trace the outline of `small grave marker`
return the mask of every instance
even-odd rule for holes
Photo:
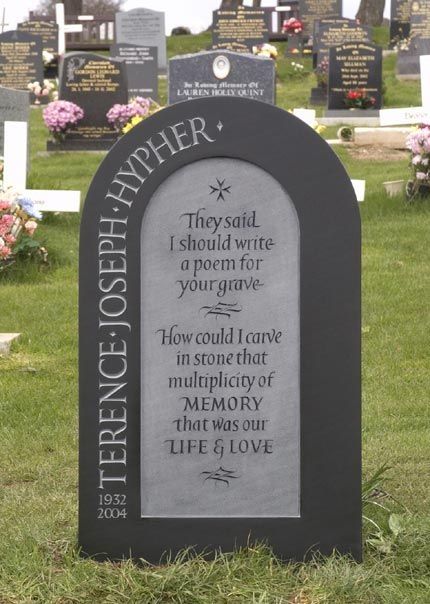
[[[344,168],[324,140],[300,120],[274,106],[245,99],[218,97],[171,105],[138,124],[111,149],[90,186],[83,213],[80,242],[80,546],[84,554],[101,559],[129,556],[158,563],[163,554],[189,547],[201,552],[230,551],[255,540],[267,542],[279,557],[301,559],[317,551],[329,555],[334,550],[361,559],[360,409],[360,232],[357,200]],[[311,156],[312,170],[302,176]]]

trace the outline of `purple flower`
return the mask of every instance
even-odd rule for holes
[[[46,126],[52,133],[64,132],[72,126],[76,125],[79,120],[83,118],[84,114],[83,109],[71,102],[62,100],[57,100],[48,104],[43,111],[43,118]]]

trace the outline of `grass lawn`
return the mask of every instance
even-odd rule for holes
[[[387,199],[381,182],[408,177],[408,156],[358,156],[350,148],[335,148],[351,177],[367,179],[366,201],[360,206],[363,230],[363,454],[365,506],[364,511],[364,561],[361,565],[335,555],[306,564],[280,564],[262,543],[209,561],[185,551],[178,559],[159,566],[100,563],[79,558],[77,547],[77,331],[77,265],[79,216],[72,215],[50,215],[41,223],[40,235],[49,251],[51,264],[49,269],[17,268],[0,276],[0,332],[22,332],[9,357],[0,359],[0,604],[174,603],[193,604],[342,604],[428,604],[430,600],[430,414],[429,407],[430,377],[429,332],[430,199],[407,204],[401,197]],[[31,171],[27,185],[32,188],[81,189],[83,198],[103,153],[45,154],[46,133],[39,109],[31,109]],[[286,109],[307,105],[310,87],[315,85],[308,60],[304,61],[308,74],[298,78],[288,60],[278,59],[278,105]],[[419,105],[419,83],[394,80],[395,56],[384,59],[384,76],[387,106]],[[207,35],[168,39],[169,56],[207,47]],[[378,478],[372,478],[384,464],[389,468]],[[165,82],[162,82],[162,103],[165,99]]]

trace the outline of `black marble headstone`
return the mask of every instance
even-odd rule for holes
[[[375,99],[372,109],[380,109],[382,102],[382,49],[372,44],[366,43],[349,43],[330,48],[329,53],[328,109],[347,109],[345,98],[348,91],[365,90],[367,94]]]
[[[419,59],[420,55],[426,55],[430,54],[430,0],[422,0],[419,2],[411,2],[410,40],[408,48],[404,50],[400,50],[398,54],[397,71],[399,75],[407,75],[418,76],[420,69]]]
[[[342,0],[299,0],[299,10],[300,18],[303,22],[305,30],[308,34],[312,34],[314,27],[314,21],[331,17],[341,17],[342,13]]]
[[[67,148],[76,150],[83,149],[107,149],[112,145],[116,137],[114,129],[107,120],[106,115],[110,108],[115,104],[126,104],[128,100],[127,85],[124,62],[95,54],[74,52],[64,55],[61,65],[59,92],[59,99],[70,101],[81,107],[84,112],[84,116],[72,130],[68,131],[66,141],[62,144]]]
[[[212,48],[217,50],[222,49],[226,49],[238,52],[252,52],[252,47],[268,42],[270,29],[270,20],[269,13],[262,8],[251,8],[239,6],[237,10],[213,10],[212,40]]]
[[[326,20],[322,20],[317,28],[316,45],[314,44],[313,50],[317,55],[316,64],[320,64],[320,61],[329,56],[329,49],[333,46],[337,46],[348,43],[372,43],[372,34],[370,26],[362,26],[357,24],[352,20],[330,20]]]
[[[0,85],[6,87],[15,89],[28,90],[28,84],[35,81],[42,82],[43,78],[42,43],[40,36],[36,36],[17,30],[13,30],[0,34]]]
[[[58,26],[55,22],[45,21],[28,21],[26,22],[18,23],[17,28],[20,31],[24,31],[33,35],[39,35],[42,39],[42,46],[43,50],[53,54],[54,56],[58,55]]]
[[[360,224],[358,207],[351,182],[338,158],[318,135],[299,119],[273,105],[235,98],[210,98],[172,105],[143,121],[118,141],[101,164],[90,187],[82,215],[80,242],[80,493],[79,543],[83,554],[99,559],[142,558],[157,564],[164,554],[189,547],[201,552],[230,551],[255,540],[267,542],[280,558],[301,560],[317,551],[330,555],[334,550],[361,559],[360,408]],[[303,166],[313,166],[304,176]]]
[[[158,101],[158,76],[157,53],[157,47],[153,46],[140,46],[133,44],[120,43],[111,45],[110,53],[113,58],[119,58],[124,60],[127,79],[128,92],[129,100],[134,97],[139,96],[152,98],[153,100]]]
[[[275,71],[274,62],[271,58],[245,54],[225,50],[223,51],[211,51],[175,57],[169,60],[169,104],[198,98],[216,96],[236,96],[255,99],[273,104],[275,103]]]
[[[390,25],[390,37],[389,44],[391,48],[396,47],[400,41],[405,40],[409,37],[410,31],[411,9],[411,0],[391,0]]]

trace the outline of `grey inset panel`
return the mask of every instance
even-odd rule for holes
[[[141,236],[141,511],[142,517],[296,517],[300,515],[299,378],[299,228],[295,209],[287,193],[273,177],[259,167],[241,160],[222,158],[211,158],[192,163],[172,174],[155,192],[144,215]]]

